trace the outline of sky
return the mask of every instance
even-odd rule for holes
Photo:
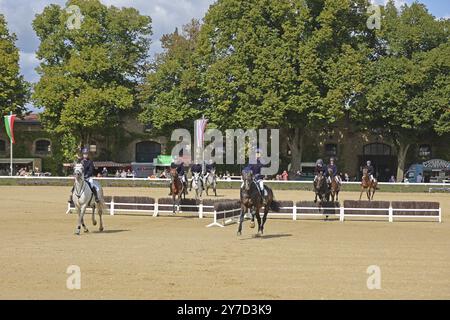
[[[104,5],[113,5],[117,7],[136,7],[142,14],[151,16],[153,32],[151,51],[151,55],[161,51],[160,40],[162,35],[173,32],[176,27],[180,27],[188,22],[193,18],[201,19],[205,14],[209,7],[216,0],[100,0]],[[35,70],[39,63],[35,56],[35,52],[38,48],[39,42],[32,28],[31,24],[35,15],[42,12],[44,8],[50,4],[58,4],[65,7],[66,0],[0,0],[0,13],[5,15],[10,31],[15,33],[18,39],[16,44],[20,51],[20,60],[21,72],[27,81],[33,82],[37,82],[39,78]],[[440,18],[450,18],[450,0],[420,0],[419,2],[424,3],[432,14]],[[414,0],[396,0],[397,6],[406,3],[411,4]],[[382,4],[387,0],[374,0],[375,3]]]

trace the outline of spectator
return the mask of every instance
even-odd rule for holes
[[[120,176],[122,178],[126,178],[127,176],[127,172],[124,170],[122,170]]]
[[[394,183],[396,182],[395,179],[396,178],[392,175],[389,180],[389,182]]]
[[[418,183],[422,183],[423,181],[423,177],[421,173],[419,173],[416,179],[417,184]]]
[[[108,177],[108,171],[106,167],[104,167],[102,171],[102,176],[104,177]]]
[[[344,175],[344,179],[347,183],[348,182],[350,181],[350,177],[348,173],[345,173]]]
[[[289,176],[287,171],[285,170],[284,170],[281,176],[282,180],[287,181]]]
[[[120,171],[118,170],[116,170],[115,177],[118,178],[120,177]]]

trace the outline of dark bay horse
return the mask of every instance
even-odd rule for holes
[[[241,210],[239,224],[237,235],[241,235],[242,231],[242,224],[244,220],[245,213],[250,209],[252,216],[252,222],[251,227],[255,226],[254,225],[254,221],[255,215],[258,222],[258,235],[262,235],[264,231],[264,227],[267,217],[269,210],[269,208],[275,212],[279,212],[280,206],[278,202],[274,200],[273,191],[268,186],[264,186],[268,194],[266,203],[264,203],[263,198],[254,179],[252,172],[243,172],[242,177],[244,184],[243,188],[240,190],[240,194]],[[260,215],[260,211],[263,206],[264,210],[263,218],[261,219]]]
[[[175,213],[176,212],[175,207],[176,206],[178,212],[181,202],[182,197],[184,194],[184,200],[186,196],[185,191],[185,187],[177,172],[176,168],[171,168],[170,170],[171,182],[170,189],[171,189],[173,204],[173,213]]]
[[[317,198],[319,198],[321,203],[325,200],[329,201],[329,196],[330,194],[328,184],[324,175],[322,171],[320,171],[317,175],[316,179],[313,183],[315,195],[315,199],[314,202],[317,202]]]
[[[330,186],[329,186],[331,198],[332,202],[337,201],[338,201],[338,195],[340,191],[340,183],[336,180],[336,176],[333,176],[333,171],[330,167],[328,170],[328,174],[331,180]]]
[[[361,183],[361,191],[359,200],[361,200],[362,195],[364,190],[366,191],[366,194],[369,201],[373,200],[374,195],[376,190],[377,190],[377,186],[378,182],[375,178],[372,182],[370,179],[367,168],[363,168],[363,175]]]

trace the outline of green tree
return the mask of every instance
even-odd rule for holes
[[[291,155],[291,172],[298,171],[301,162],[306,131],[333,125],[345,114],[345,104],[352,97],[358,96],[363,90],[363,72],[374,34],[366,27],[368,1],[328,0],[306,0],[280,1],[258,0],[247,1],[229,0],[220,0],[209,8],[200,33],[198,51],[201,61],[199,65],[202,79],[210,107],[207,111],[208,117],[221,127],[250,128],[284,128]]]
[[[422,4],[414,3],[410,6],[404,5],[399,13],[391,0],[385,8],[385,18],[382,22],[382,28],[379,34],[380,55],[373,61],[368,69],[367,78],[367,108],[359,111],[368,128],[381,128],[385,135],[391,138],[396,148],[398,159],[397,181],[402,181],[404,173],[407,152],[411,146],[421,138],[435,131],[441,134],[448,132],[448,107],[450,100],[450,51],[448,21],[435,19]]]
[[[151,123],[155,131],[164,134],[170,134],[170,130],[175,127],[184,128],[191,128],[193,120],[201,116],[201,111],[207,107],[204,92],[200,86],[200,79],[195,57],[195,53],[200,26],[200,22],[194,19],[183,27],[181,33],[176,29],[174,33],[162,36],[161,41],[163,52],[157,55],[150,71],[147,75],[145,82],[142,86],[140,96],[142,103],[142,111],[139,118],[144,123]]]
[[[19,65],[19,52],[15,44],[16,38],[15,34],[11,34],[8,29],[4,15],[0,14],[0,86],[0,115],[12,112],[20,115],[26,111],[25,103],[27,102],[29,95],[29,85],[20,74]]]
[[[125,8],[107,7],[97,0],[72,0],[67,2],[67,6],[76,5],[80,8],[82,18],[80,28],[68,28],[67,21],[72,17],[65,9],[57,5],[49,5],[33,20],[33,27],[41,42],[36,56],[42,61],[37,70],[41,77],[35,88],[33,99],[35,106],[45,108],[41,116],[44,127],[50,132],[60,135],[63,140],[62,145],[66,148],[65,153],[70,155],[78,147],[89,144],[92,136],[118,127],[124,115],[137,110],[137,88],[145,73],[150,43],[151,27],[151,17],[140,15],[135,8]],[[77,145],[73,145],[73,141],[77,141]]]

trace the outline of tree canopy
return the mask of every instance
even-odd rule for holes
[[[122,116],[137,109],[137,87],[145,73],[149,51],[151,30],[151,17],[140,15],[135,8],[117,8],[113,6],[107,7],[97,0],[88,1],[70,0],[66,6],[78,5],[83,17],[79,29],[66,27],[70,15],[65,8],[53,4],[46,7],[42,13],[37,15],[33,23],[33,27],[41,42],[36,55],[41,62],[37,70],[41,78],[34,88],[33,100],[36,106],[44,108],[41,118],[46,129],[51,132],[61,135],[69,141],[68,146],[72,145],[75,140],[78,146],[88,144],[93,134],[98,134],[117,127],[121,122]]]
[[[20,73],[19,58],[19,51],[15,44],[16,40],[16,35],[9,32],[4,15],[0,14],[0,86],[0,115],[2,115],[13,112],[19,115],[23,114],[26,110],[25,105],[29,96],[29,85]]]

